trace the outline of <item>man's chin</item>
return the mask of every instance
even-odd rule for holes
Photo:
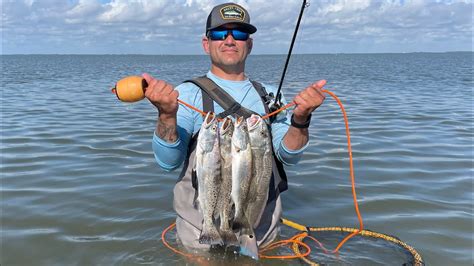
[[[221,68],[232,69],[240,68],[240,67],[243,63],[241,60],[232,58],[227,58],[222,60],[221,60],[218,62],[214,62],[214,64],[220,66]]]
[[[241,58],[233,57],[227,57],[229,58],[224,58],[223,60],[223,64],[228,66],[237,65],[241,64],[243,62],[239,59]]]

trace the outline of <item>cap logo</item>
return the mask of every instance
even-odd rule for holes
[[[225,20],[237,20],[244,21],[245,17],[245,13],[243,9],[238,6],[234,5],[230,5],[224,7],[220,9],[221,18]]]

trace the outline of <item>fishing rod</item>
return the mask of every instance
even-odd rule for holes
[[[284,68],[279,85],[275,98],[275,101],[271,104],[270,109],[271,111],[275,111],[277,109],[281,107],[281,92],[282,84],[283,84],[286,72],[292,52],[301,20],[303,13],[305,8],[309,6],[309,2],[308,4],[306,0],[303,0],[303,1],[299,15],[295,29],[292,39]]]

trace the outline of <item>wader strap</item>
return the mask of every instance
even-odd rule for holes
[[[274,101],[274,96],[272,92],[268,93],[267,92],[265,88],[261,83],[251,80],[250,81],[254,88],[255,88],[261,99],[263,104],[264,104],[265,111],[267,114],[270,113],[270,109],[269,106],[272,101],[273,99]],[[272,116],[268,119],[270,119],[270,123],[273,123],[276,118],[276,116]]]
[[[268,114],[269,113],[269,109],[268,104],[270,103],[271,99],[272,96],[273,98],[273,93],[268,94],[265,88],[261,83],[251,80],[250,81],[262,100],[263,104],[264,103],[265,110]]]
[[[246,118],[251,116],[254,112],[242,106],[238,103],[226,92],[222,89],[213,81],[205,76],[203,76],[191,80],[187,80],[184,82],[190,82],[201,88],[202,91],[207,93],[210,98],[221,106],[225,111],[217,115],[218,118],[223,118],[229,115],[237,115],[242,116]],[[203,93],[203,104],[205,96]],[[207,112],[205,109],[204,107],[204,111]]]
[[[202,94],[203,107],[203,111],[207,113],[208,112],[214,112],[214,106],[212,98],[209,95],[206,90],[201,90]]]

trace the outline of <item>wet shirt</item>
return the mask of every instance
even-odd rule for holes
[[[199,131],[204,119],[201,114],[187,107],[180,105],[177,114],[177,125],[178,137],[177,141],[173,143],[169,143],[158,137],[155,132],[153,139],[153,149],[155,158],[161,168],[168,171],[174,170],[182,164],[188,153],[188,145],[193,135]],[[219,78],[209,71],[206,75],[244,107],[261,115],[265,115],[265,109],[261,99],[249,79],[241,81],[230,81]],[[290,125],[291,117],[289,112],[282,111],[271,125],[273,148],[276,155],[281,162],[287,165],[295,165],[299,160],[308,143],[302,148],[298,150],[291,150],[286,147],[282,140]],[[203,109],[202,94],[200,88],[191,83],[184,83],[176,87],[179,92],[179,98],[183,101],[192,105],[201,110]],[[271,92],[276,95],[276,88],[263,84],[268,94]],[[221,106],[214,102],[214,109],[216,113],[220,113],[224,111]],[[282,102],[286,104],[284,97]]]

